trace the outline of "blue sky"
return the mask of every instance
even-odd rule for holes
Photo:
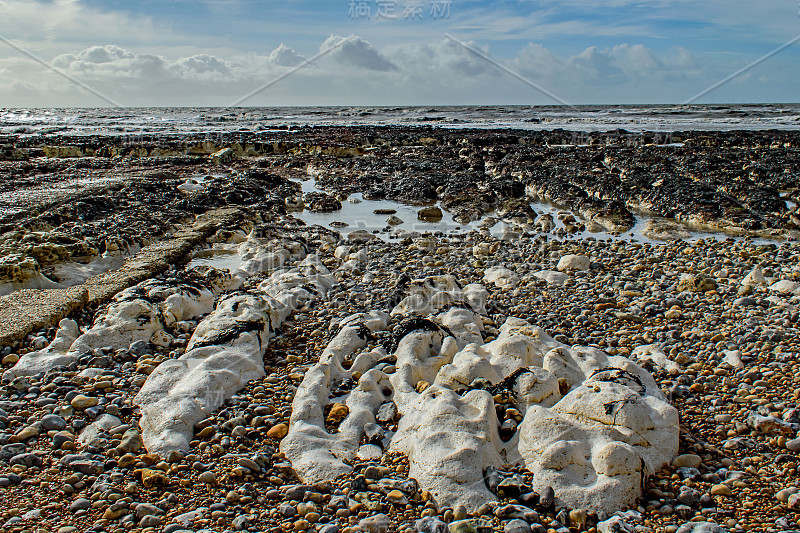
[[[800,34],[799,0],[775,0],[756,4],[749,0],[570,0],[322,0],[179,0],[175,1],[65,0],[1,0],[0,5],[0,35],[113,100],[128,105],[226,105],[328,47],[346,42],[328,55],[283,79],[246,103],[254,105],[327,105],[549,104],[554,102],[443,36],[448,32],[571,103],[680,103]],[[103,100],[43,67],[0,41],[0,106],[106,105]],[[704,97],[703,102],[797,102],[800,83],[800,42]],[[368,5],[371,17],[353,16],[351,3]],[[421,4],[421,17],[403,19],[403,10]],[[379,10],[394,10],[397,19],[376,19]],[[442,10],[449,8],[449,16],[432,16],[432,1]]]

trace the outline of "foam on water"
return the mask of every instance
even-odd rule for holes
[[[620,128],[634,132],[648,131],[800,129],[800,104],[731,104],[727,105],[659,105],[493,106],[385,107],[358,107],[220,108],[56,109],[0,109],[0,134],[16,134],[24,136],[65,135],[86,135],[223,134],[238,131],[265,132],[305,126],[380,126],[387,125],[432,126],[447,128],[504,128],[534,130],[548,130],[560,128],[572,131],[610,131]]]

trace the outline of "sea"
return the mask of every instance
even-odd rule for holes
[[[292,129],[307,126],[432,126],[444,128],[466,128],[536,130],[561,129],[586,132],[614,130],[668,132],[699,130],[783,130],[800,129],[800,104],[722,104],[718,105],[623,105],[539,106],[434,106],[406,107],[269,107],[247,108],[93,108],[49,109],[0,108],[0,134],[22,136],[57,136],[186,134],[190,135],[241,132],[259,132],[274,129]]]

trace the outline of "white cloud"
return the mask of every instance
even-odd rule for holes
[[[133,16],[117,11],[102,10],[90,7],[78,0],[3,0],[0,4],[0,18],[3,22],[4,37],[29,40],[40,39],[47,41],[76,42],[117,42],[130,43],[163,42],[169,38],[172,33],[167,25],[153,21],[151,17]]]
[[[429,44],[414,44],[396,48],[392,54],[392,58],[403,67],[403,71],[413,75],[422,75],[452,79],[451,76],[464,77],[483,75],[490,70],[497,68],[454,41],[445,38]],[[466,43],[473,48],[482,49],[474,42],[470,41]],[[483,48],[483,52],[488,54],[488,48]]]
[[[389,71],[396,70],[397,66],[395,65],[381,53],[374,48],[372,44],[353,34],[348,38],[331,34],[320,46],[320,51],[339,46],[329,54],[342,65],[374,71]]]
[[[303,63],[306,59],[294,50],[281,43],[278,47],[271,52],[269,56],[269,60],[272,64],[280,66],[293,67]]]
[[[685,49],[677,48],[664,55],[658,55],[641,44],[620,44],[610,48],[589,47],[578,54],[562,59],[541,44],[531,43],[520,51],[512,64],[521,74],[554,87],[562,87],[572,92],[571,87],[614,87],[622,94],[631,88],[645,88],[651,86],[656,89],[665,81],[685,80],[688,76],[697,74],[698,65],[693,55]]]
[[[256,105],[380,105],[513,103],[530,104],[553,103],[548,98],[447,38],[424,44],[408,44],[381,50],[356,35],[337,50],[279,82],[245,104]],[[282,44],[266,56],[257,54],[230,56],[197,53],[173,57],[144,53],[116,45],[103,45],[58,56],[52,63],[63,71],[126,105],[226,105],[304,61],[300,54]],[[686,85],[695,84],[700,90],[721,78],[687,50],[678,47],[660,54],[639,43],[624,43],[609,47],[590,47],[567,57],[539,43],[529,43],[517,51],[512,59],[500,62],[567,101],[578,103],[634,102],[674,102],[692,96]],[[10,105],[63,105],[99,105],[103,102],[34,63],[21,58],[0,59],[0,69],[8,72],[0,81],[0,99]],[[738,80],[737,89],[761,89],[766,82],[755,78]],[[321,50],[342,42],[344,38],[333,35],[322,43]]]
[[[199,54],[184,58],[180,58],[168,66],[178,78],[187,79],[218,81],[222,81],[233,75],[234,67],[230,62],[220,59],[208,54]]]

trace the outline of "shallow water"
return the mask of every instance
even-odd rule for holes
[[[196,252],[185,268],[189,269],[200,266],[207,266],[219,269],[226,269],[233,273],[240,269],[242,262],[241,255],[235,250],[208,249]]]
[[[398,230],[413,231],[421,233],[432,233],[441,232],[447,235],[457,235],[480,229],[482,221],[474,221],[468,224],[458,224],[445,210],[442,221],[435,223],[418,221],[416,213],[421,208],[387,200],[364,200],[363,195],[359,193],[342,202],[342,210],[328,213],[314,213],[307,210],[292,212],[293,216],[302,220],[309,225],[318,225],[334,229],[345,237],[355,230],[378,231],[377,236],[384,240],[391,240],[393,231]],[[559,214],[572,214],[578,222],[582,220],[580,216],[556,205],[542,202],[530,202],[537,215],[551,214],[556,228],[545,235],[550,239],[573,240],[590,237],[598,239],[629,240],[657,244],[665,241],[649,238],[642,233],[649,220],[664,220],[659,217],[640,213],[635,214],[636,223],[630,231],[617,235],[606,232],[591,232],[587,231],[570,234],[556,235],[554,231],[565,228],[564,222],[558,218]],[[692,235],[685,241],[692,242],[701,239],[713,239],[724,240],[730,237],[742,241],[746,236],[733,235],[721,232],[702,231],[686,227]],[[376,209],[396,209],[395,215],[405,223],[389,227],[387,223],[388,215],[374,215]],[[514,225],[499,221],[488,230],[494,236],[498,238],[503,236],[505,228],[513,229]],[[296,181],[301,184],[303,193],[326,191],[316,188],[314,180]],[[781,239],[752,238],[753,242],[770,243]],[[348,223],[347,227],[342,228],[331,226],[334,221]],[[351,203],[348,199],[358,199],[360,203]],[[495,213],[489,212],[486,217],[492,217]]]
[[[407,205],[395,201],[383,200],[365,200],[362,193],[349,196],[348,200],[342,201],[342,210],[328,213],[317,213],[306,210],[292,212],[293,216],[302,220],[309,225],[318,225],[331,228],[346,236],[357,230],[363,230],[373,232],[377,230],[381,231],[378,236],[385,240],[389,238],[390,233],[385,231],[388,226],[387,220],[390,215],[377,215],[373,211],[390,209],[396,211],[395,216],[403,220],[403,224],[391,226],[389,232],[396,230],[450,234],[455,233],[465,233],[477,229],[481,221],[477,221],[467,224],[460,224],[454,221],[450,215],[443,210],[444,216],[440,222],[424,222],[417,219],[417,212],[422,207]],[[317,189],[313,180],[298,181],[301,185],[304,193],[322,191]],[[502,235],[502,227],[498,224],[492,230],[493,234]],[[349,225],[343,228],[331,226],[332,222],[343,222]],[[359,203],[352,203],[351,199],[355,200]]]

